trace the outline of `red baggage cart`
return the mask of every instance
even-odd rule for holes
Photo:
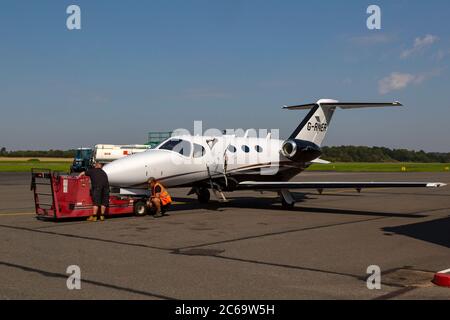
[[[41,219],[49,219],[58,220],[66,218],[79,218],[91,216],[93,204],[90,191],[91,187],[90,177],[84,176],[64,175],[47,169],[32,169],[31,189],[34,195],[36,216]],[[115,195],[114,194],[109,196],[109,206],[105,214],[107,218],[109,216],[132,215],[130,214],[143,215],[146,213],[146,200],[142,197],[135,197]]]

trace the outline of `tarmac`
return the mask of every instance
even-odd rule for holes
[[[95,223],[83,221],[56,222],[40,221],[35,218],[29,173],[0,173],[0,299],[290,299],[450,299],[450,288],[436,287],[431,281],[435,272],[450,268],[450,187],[435,189],[388,189],[364,190],[360,195],[354,190],[326,190],[321,196],[313,190],[307,194],[294,193],[298,201],[294,209],[284,210],[275,193],[241,192],[227,194],[229,202],[223,203],[213,200],[209,205],[201,205],[183,189],[169,190],[176,202],[167,217],[156,219],[152,217],[118,217]],[[310,181],[407,181],[450,182],[450,173],[322,173],[303,173],[295,180]],[[381,269],[381,289],[369,289],[367,285],[367,268],[374,265]],[[81,290],[69,290],[67,267],[77,265],[81,271]]]

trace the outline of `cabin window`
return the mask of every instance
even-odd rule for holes
[[[194,143],[194,147],[193,156],[195,158],[199,158],[204,156],[206,151],[204,147],[201,145]]]
[[[159,147],[158,149],[164,150],[168,150],[176,152],[184,156],[189,157],[191,152],[191,143],[188,141],[180,139],[171,139]]]
[[[236,151],[236,147],[232,145],[229,145],[228,147],[228,151],[232,153],[235,153]]]
[[[261,146],[257,145],[256,144],[255,149],[258,153],[262,153],[263,152],[263,148]]]
[[[242,151],[244,151],[245,153],[249,153],[250,152],[250,148],[246,145],[244,145],[241,147]]]

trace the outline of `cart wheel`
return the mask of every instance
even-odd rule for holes
[[[134,214],[137,216],[143,216],[147,214],[147,207],[146,202],[142,201],[139,201],[134,204]]]

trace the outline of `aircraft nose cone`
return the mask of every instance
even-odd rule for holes
[[[146,167],[141,158],[134,155],[132,155],[125,158],[116,160],[104,166],[103,170],[105,171],[108,177],[109,182],[111,186],[124,187],[133,186],[141,184],[145,182],[145,171]]]
[[[103,169],[105,172],[107,174],[110,185],[117,185],[117,182],[120,181],[120,176],[119,167],[111,162],[103,167]]]

